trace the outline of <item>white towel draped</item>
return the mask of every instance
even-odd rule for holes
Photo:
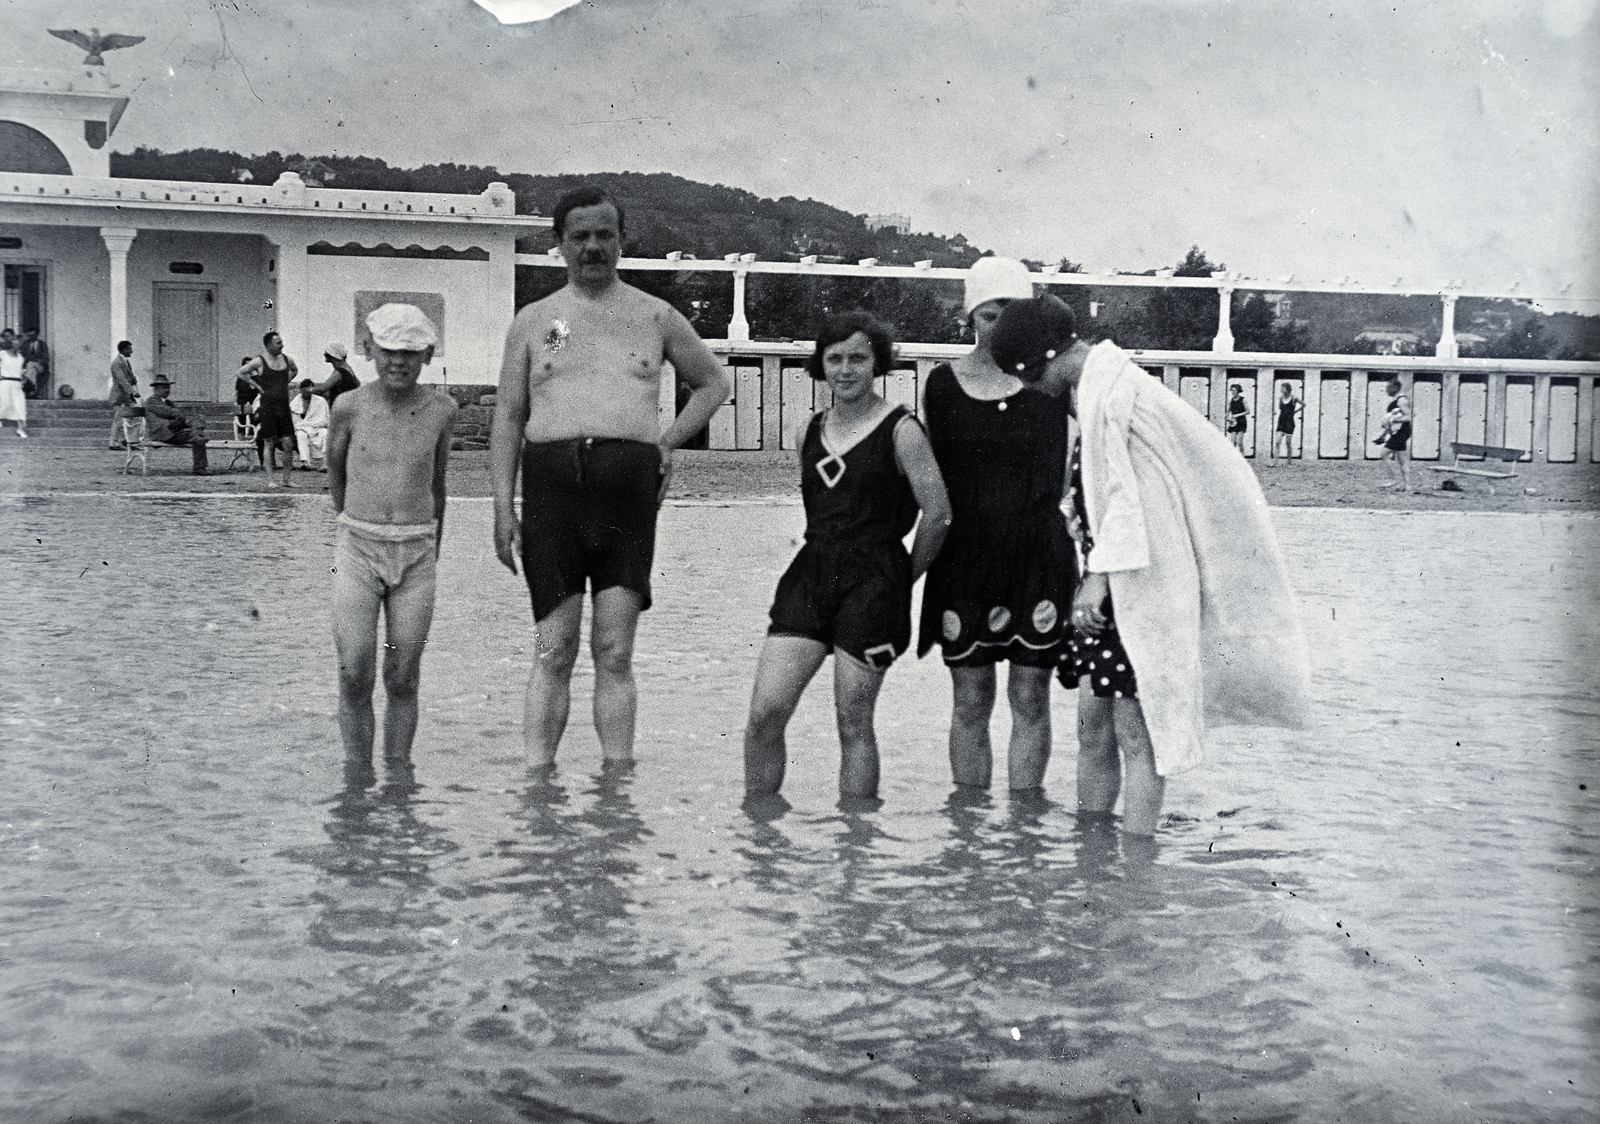
[[[1221,432],[1109,342],[1090,350],[1077,391],[1077,407],[1082,436],[1083,487],[1094,546],[1087,569],[1108,574],[1117,626],[1133,666],[1159,773],[1168,776],[1200,762],[1207,724],[1303,727],[1309,722],[1309,665],[1303,632],[1263,495],[1249,466]]]

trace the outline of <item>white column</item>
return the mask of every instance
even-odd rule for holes
[[[1231,329],[1231,298],[1234,291],[1232,287],[1222,285],[1219,289],[1218,331],[1213,341],[1213,352],[1232,354],[1235,350],[1234,339]]]
[[[491,260],[485,266],[487,274],[489,311],[485,318],[485,327],[492,342],[488,350],[490,367],[472,380],[489,385],[497,385],[500,372],[496,364],[501,353],[503,341],[512,324],[515,314],[515,235],[507,231],[497,237],[488,239]],[[319,346],[316,341],[312,341],[313,348]]]
[[[139,232],[134,228],[101,227],[100,234],[108,250],[110,264],[109,281],[110,316],[110,351],[114,353],[119,342],[128,338],[127,303],[127,256]]]
[[[746,270],[735,270],[733,274],[734,289],[731,318],[728,329],[728,339],[733,340],[749,340],[749,324],[745,312]]]
[[[292,357],[303,373],[310,373],[315,366],[313,359],[320,360],[320,352],[314,356],[310,354],[308,315],[309,309],[307,243],[305,232],[296,226],[268,235],[275,245],[277,290],[275,299],[276,329],[283,340],[285,353]]]
[[[1457,295],[1453,293],[1441,293],[1443,305],[1442,326],[1440,338],[1436,347],[1436,358],[1458,359],[1458,349],[1455,337],[1455,315]]]

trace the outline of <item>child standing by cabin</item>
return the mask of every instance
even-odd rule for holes
[[[366,318],[371,340],[367,356],[377,364],[378,380],[340,397],[332,413],[327,438],[327,463],[337,528],[332,611],[339,668],[339,725],[346,753],[346,776],[370,776],[375,724],[372,701],[377,665],[377,625],[380,608],[385,618],[383,678],[387,699],[384,728],[384,760],[391,767],[408,765],[417,723],[420,665],[434,610],[436,560],[442,538],[447,456],[456,406],[449,397],[417,384],[422,368],[431,360],[438,335],[432,322],[415,306],[390,303],[377,309]]]
[[[1399,485],[1406,494],[1411,491],[1409,480],[1409,441],[1412,430],[1412,412],[1409,400],[1403,393],[1403,385],[1398,378],[1390,378],[1385,387],[1390,397],[1385,409],[1383,427],[1373,442],[1384,446],[1380,459],[1388,462],[1391,479],[1379,485],[1382,489]]]

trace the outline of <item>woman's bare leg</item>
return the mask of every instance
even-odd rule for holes
[[[1125,773],[1123,828],[1129,834],[1144,836],[1153,835],[1159,819],[1164,792],[1164,778],[1157,774],[1153,748],[1139,701],[1135,699],[1112,699],[1112,714],[1116,745],[1122,757]]]
[[[820,642],[793,636],[768,636],[763,646],[756,675],[744,739],[745,784],[747,796],[764,796],[777,793],[782,786],[786,769],[786,727],[805,689],[827,655],[827,648]]]
[[[1112,704],[1116,700],[1097,697],[1090,693],[1085,676],[1079,687],[1077,785],[1077,811],[1082,816],[1109,817],[1116,803],[1121,787],[1121,764],[1118,754]]]
[[[979,667],[950,668],[953,700],[949,739],[949,753],[953,783],[974,788],[988,788],[992,778],[992,753],[990,723],[996,696],[996,671],[993,665]]]
[[[879,776],[879,753],[874,730],[875,705],[885,674],[836,649],[834,685],[836,718],[841,745],[840,790],[841,796],[875,798],[878,794]]]
[[[1052,747],[1050,699],[1052,671],[1048,668],[1036,668],[1011,664],[1008,671],[1008,697],[1012,720],[1008,760],[1008,784],[1012,792],[1041,790]]]

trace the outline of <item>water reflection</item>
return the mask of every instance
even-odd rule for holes
[[[502,865],[497,877],[468,888],[472,897],[511,895],[518,899],[509,921],[495,943],[525,949],[526,978],[512,987],[512,994],[535,1003],[559,1023],[575,1025],[597,1004],[634,997],[658,985],[672,972],[674,958],[632,921],[640,906],[636,887],[642,879],[639,848],[653,836],[636,810],[631,794],[635,774],[631,765],[608,764],[586,789],[572,792],[553,770],[537,772],[519,796],[513,816],[516,832],[499,843],[495,852]]]
[[[847,1079],[894,1089],[959,1089],[966,1100],[1002,1111],[1097,1112],[1144,1094],[1142,1068],[1209,1090],[1253,1079],[1285,1080],[1309,1071],[1314,1050],[1305,1038],[1286,1051],[1297,1009],[1292,973],[1279,973],[1289,936],[1281,923],[1263,915],[1272,881],[1255,849],[1213,865],[1189,864],[1147,840],[1124,836],[1111,821],[1080,820],[1038,793],[999,804],[989,794],[957,789],[937,813],[946,830],[932,839],[900,838],[910,821],[852,808],[784,831],[782,809],[747,806],[739,853],[750,890],[739,906],[753,923],[783,926],[792,955],[712,980],[719,1008],[739,1021],[737,1034],[755,1067],[778,1065],[823,1087]]]
[[[417,795],[422,791],[409,764],[390,764],[381,787],[369,763],[346,767],[346,786],[332,802],[324,830],[332,842],[329,846],[299,851],[291,855],[341,880],[336,892],[320,891],[311,895],[320,912],[310,928],[310,943],[325,950],[390,956],[422,951],[424,931],[440,929],[447,921],[440,911],[431,867],[458,847],[444,832],[417,815]]]

